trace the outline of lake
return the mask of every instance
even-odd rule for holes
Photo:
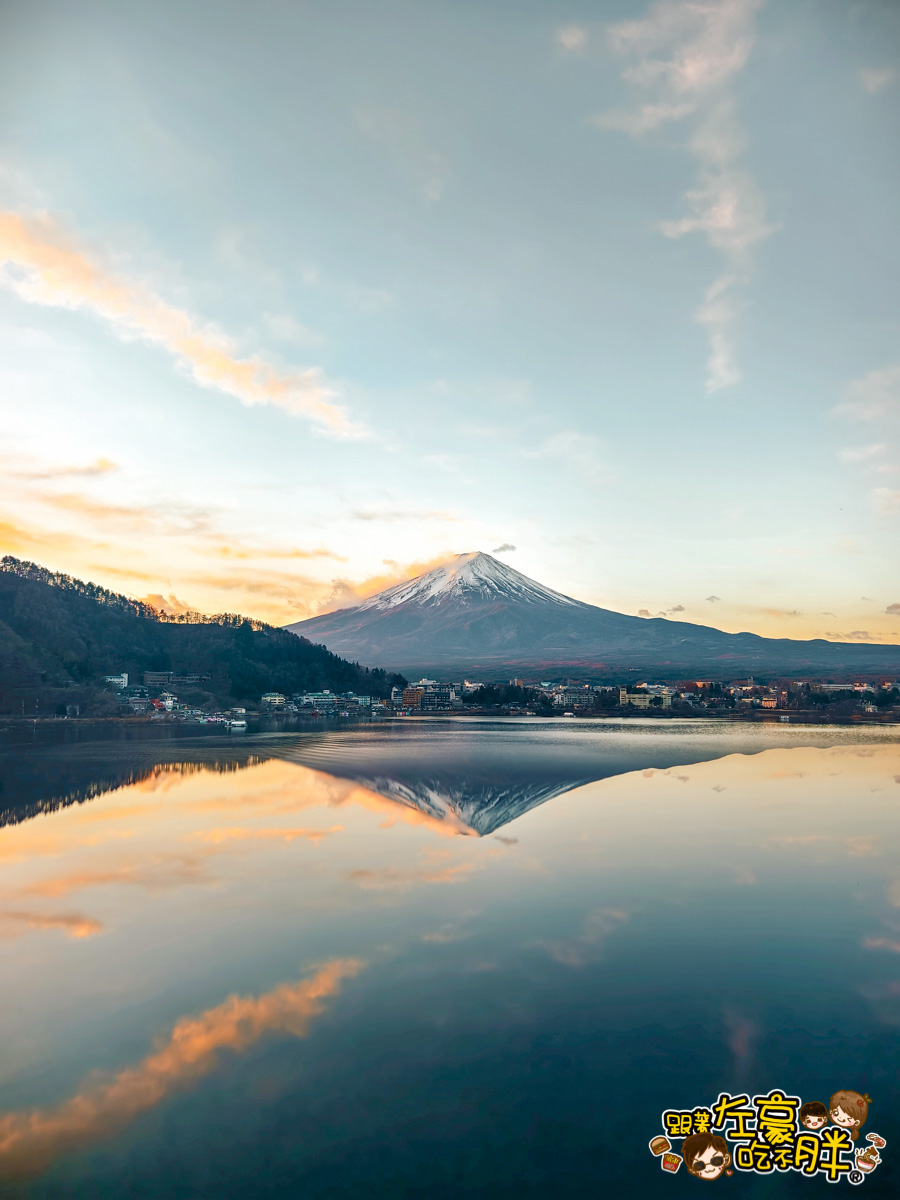
[[[723,722],[446,719],[228,736],[64,732],[4,733],[0,745],[0,957],[0,1176],[3,1195],[46,1198],[231,1198],[680,1196],[701,1185],[683,1169],[668,1174],[647,1143],[670,1130],[661,1114],[713,1107],[721,1093],[824,1101],[843,1088],[872,1097],[856,1150],[873,1131],[887,1140],[878,1168],[861,1182],[867,1196],[897,1196],[900,1182],[900,861],[900,741],[895,727],[734,726]],[[834,1196],[824,1174],[733,1172],[721,1192],[740,1197]]]

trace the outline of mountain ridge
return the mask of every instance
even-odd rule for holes
[[[576,600],[527,577],[483,552],[469,552],[413,579],[388,588],[355,606],[290,624],[284,628],[326,645],[332,652],[404,671],[464,669],[475,675],[527,667],[611,676],[635,669],[678,677],[701,672],[723,676],[759,672],[816,675],[846,672],[900,672],[900,646],[766,638],[748,631],[732,634],[708,626],[662,618],[635,617]]]

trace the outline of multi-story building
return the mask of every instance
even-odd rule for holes
[[[191,673],[178,673],[171,671],[148,671],[143,673],[143,681],[144,685],[151,688],[188,687],[197,687],[209,682],[210,678],[209,674]]]
[[[279,693],[270,692],[262,695],[260,701],[260,705],[264,710],[275,711],[283,710],[286,704],[286,700],[285,696]]]

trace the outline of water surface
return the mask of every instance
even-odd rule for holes
[[[9,1195],[35,1197],[666,1196],[702,1186],[684,1174],[665,1178],[647,1148],[664,1108],[696,1108],[726,1091],[758,1094],[779,1086],[812,1100],[849,1087],[874,1097],[867,1126],[889,1139],[881,1168],[864,1182],[869,1196],[896,1196],[900,988],[900,870],[897,859],[900,746],[891,728],[739,727],[701,722],[433,721],[239,738],[89,739],[7,747],[0,758],[0,940],[5,1002],[0,1009],[0,1172]],[[736,1174],[719,1186],[743,1197],[833,1195],[824,1180]]]

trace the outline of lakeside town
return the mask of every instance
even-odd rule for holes
[[[324,719],[347,718],[423,717],[436,714],[561,717],[568,718],[608,716],[716,717],[730,719],[771,719],[820,722],[856,720],[900,723],[900,680],[882,678],[827,682],[803,680],[687,680],[672,684],[646,682],[614,686],[569,680],[530,681],[517,677],[502,682],[442,681],[424,678],[405,686],[393,686],[390,696],[381,698],[352,692],[302,691],[289,696],[276,692],[263,693],[256,705],[246,703],[222,711],[202,702],[207,675],[148,670],[137,683],[125,672],[105,677],[106,688],[115,693],[119,715],[192,720],[246,729],[248,718],[271,717]],[[68,706],[65,717],[79,717],[77,706]]]

